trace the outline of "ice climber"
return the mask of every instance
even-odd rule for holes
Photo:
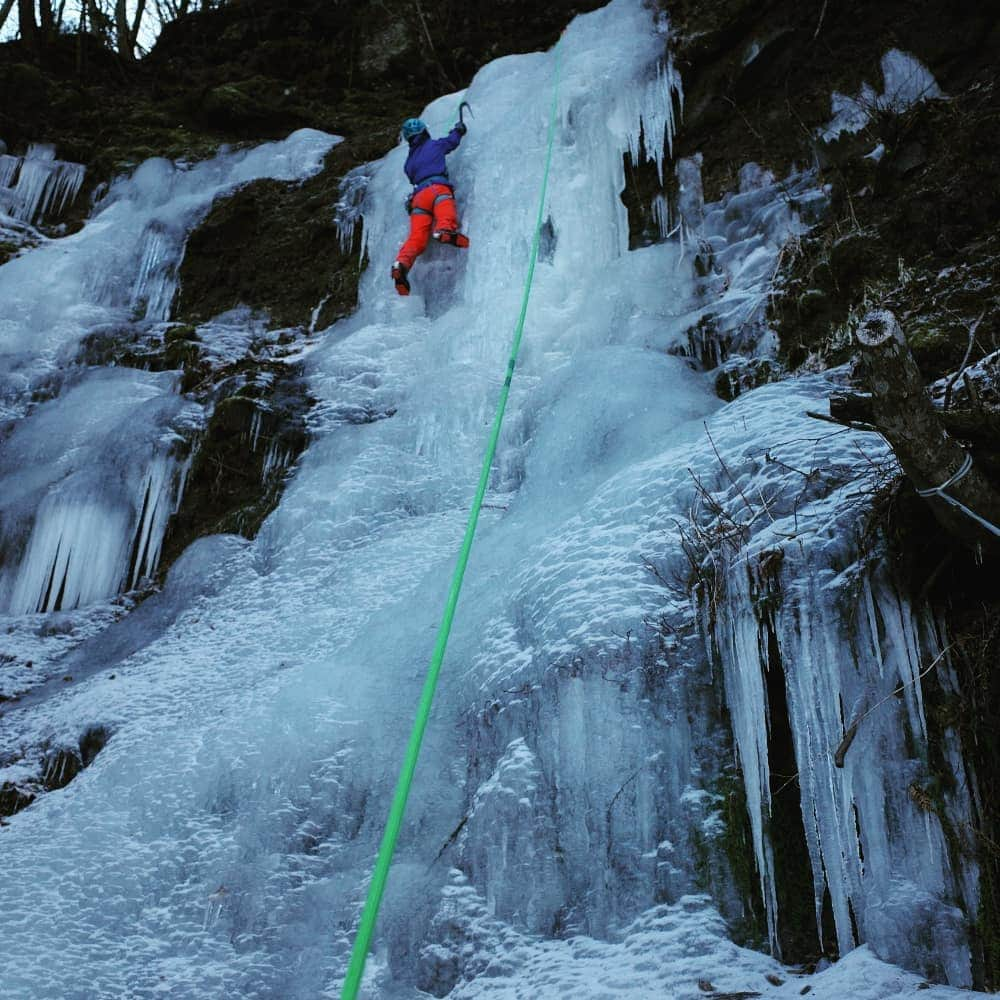
[[[409,153],[403,169],[414,188],[405,202],[410,218],[409,236],[400,249],[390,272],[399,295],[408,295],[410,291],[408,274],[416,259],[427,247],[429,238],[460,248],[469,247],[468,237],[459,232],[459,223],[453,189],[447,173],[446,156],[457,148],[468,128],[460,119],[445,138],[432,139],[422,119],[409,118],[402,125],[402,137],[409,143]]]

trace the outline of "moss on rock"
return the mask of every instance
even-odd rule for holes
[[[195,539],[205,534],[236,533],[252,539],[279,501],[287,473],[307,445],[306,415],[313,402],[298,367],[248,358],[212,375],[213,393],[222,395],[214,406],[203,436],[198,440],[181,505],[169,524],[163,551],[163,567],[168,565]]]
[[[196,324],[242,304],[267,313],[276,326],[309,326],[313,312],[324,301],[326,323],[352,312],[356,305],[357,283],[361,268],[357,239],[344,248],[333,216],[343,169],[340,164],[350,159],[342,154],[329,157],[324,172],[300,185],[263,180],[249,184],[228,198],[220,199],[189,239],[181,267],[177,315],[183,321]]]
[[[17,254],[20,248],[17,244],[10,242],[0,241],[0,267]]]

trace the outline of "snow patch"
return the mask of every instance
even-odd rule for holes
[[[819,133],[823,142],[833,142],[843,132],[856,133],[865,127],[874,115],[883,112],[900,114],[922,101],[942,98],[943,94],[930,71],[914,56],[894,48],[885,53],[881,61],[883,89],[880,94],[866,81],[855,98],[834,91],[831,100],[832,119]]]

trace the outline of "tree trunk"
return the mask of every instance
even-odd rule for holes
[[[928,396],[923,381],[898,322],[891,312],[880,311],[867,314],[856,335],[860,346],[859,368],[872,395],[871,420],[891,445],[904,471],[919,491],[942,486],[966,467],[968,456],[962,445],[948,434]],[[974,465],[942,493],[931,492],[926,498],[938,522],[951,534],[976,551],[983,545],[1000,543],[1000,494]]]
[[[54,14],[52,6],[52,0],[38,0],[38,5],[40,32],[43,39],[47,41],[51,38],[54,32]]]
[[[978,448],[995,450],[1000,444],[1000,407],[989,404],[981,404],[978,408],[959,407],[946,410],[935,407],[934,414],[948,433]],[[830,417],[846,426],[857,425],[872,425],[876,424],[873,399],[870,394],[844,391],[832,394],[829,399]]]
[[[138,45],[139,32],[146,4],[146,0],[137,0],[135,15],[130,30],[130,35],[132,43],[132,53]]]
[[[111,33],[112,26],[107,15],[98,4],[96,0],[85,0],[89,13],[91,27],[91,31],[105,43],[110,46],[112,44]]]
[[[35,15],[34,0],[17,0],[21,41],[26,51],[33,56],[37,56],[39,49],[38,29]]]
[[[116,48],[119,56],[128,61],[132,61],[134,57],[133,41],[131,33],[126,0],[116,0],[115,13]]]
[[[84,43],[87,30],[87,17],[88,9],[86,0],[80,0],[80,6],[78,26],[76,41],[76,51],[75,60],[77,77],[82,79],[86,70],[86,51]]]

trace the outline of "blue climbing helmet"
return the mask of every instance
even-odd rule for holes
[[[403,122],[401,131],[404,140],[409,141],[427,130],[426,124],[419,118],[410,118]]]

